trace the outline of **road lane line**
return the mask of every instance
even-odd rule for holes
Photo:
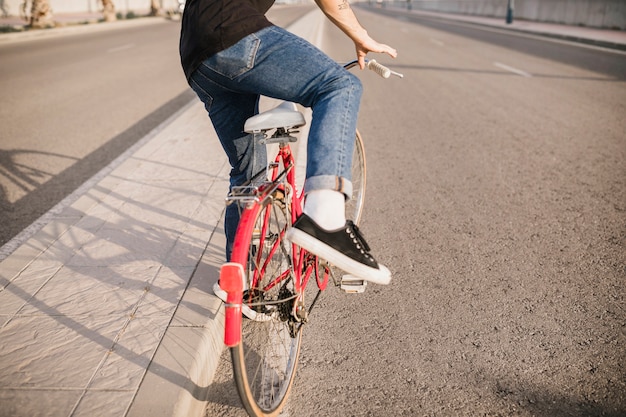
[[[497,67],[516,74],[524,77],[531,78],[532,76],[533,75],[524,71],[504,64],[497,62],[492,63]]]
[[[444,43],[442,41],[432,38],[430,38],[430,42],[434,43],[436,45],[440,46],[444,46]]]
[[[107,53],[113,53],[129,49],[133,48],[136,45],[132,43],[131,44],[127,44],[123,45],[107,50]]]

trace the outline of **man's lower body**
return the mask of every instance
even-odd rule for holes
[[[374,261],[364,240],[356,228],[345,222],[345,199],[352,195],[351,168],[357,119],[362,91],[360,80],[311,44],[279,27],[272,26],[248,36],[229,48],[205,60],[190,78],[190,85],[203,102],[231,165],[230,187],[243,184],[267,165],[266,147],[255,142],[252,135],[242,132],[246,120],[258,113],[260,95],[297,103],[312,108],[313,114],[308,141],[304,213],[289,231],[290,237],[295,243],[332,262],[337,266],[362,278],[388,284],[390,277],[388,269]],[[229,260],[239,216],[237,205],[229,205],[225,214],[226,252]]]

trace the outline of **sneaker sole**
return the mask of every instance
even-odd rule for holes
[[[315,254],[338,268],[367,281],[378,284],[385,285],[389,284],[391,280],[391,272],[383,265],[379,264],[379,269],[373,268],[358,262],[350,258],[337,250],[313,237],[307,233],[295,228],[290,228],[285,238],[292,242],[310,252]]]

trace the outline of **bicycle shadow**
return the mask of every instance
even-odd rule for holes
[[[2,192],[0,195],[0,207],[5,207],[12,203],[7,187],[13,188],[17,189],[17,193],[22,192],[29,192],[33,189],[42,185],[43,182],[51,178],[54,174],[50,171],[46,169],[37,167],[34,163],[29,164],[25,161],[39,157],[43,157],[48,161],[51,159],[68,160],[70,162],[77,162],[78,158],[51,152],[46,152],[34,150],[18,149],[6,150],[0,149],[0,176],[5,177],[7,185],[2,184]],[[50,162],[46,162],[45,166],[50,165]]]
[[[32,149],[22,149],[0,150],[0,213],[4,221],[0,225],[0,245],[6,242],[50,209],[86,181],[111,163],[120,155],[132,147],[170,116],[189,104],[195,96],[191,89],[185,91],[164,104],[84,157],[78,158],[66,155]]]

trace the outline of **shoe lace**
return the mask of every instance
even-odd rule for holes
[[[370,252],[371,249],[360,232],[358,226],[349,220],[347,223],[347,228],[350,235],[355,241],[358,244],[362,247],[365,252]]]

